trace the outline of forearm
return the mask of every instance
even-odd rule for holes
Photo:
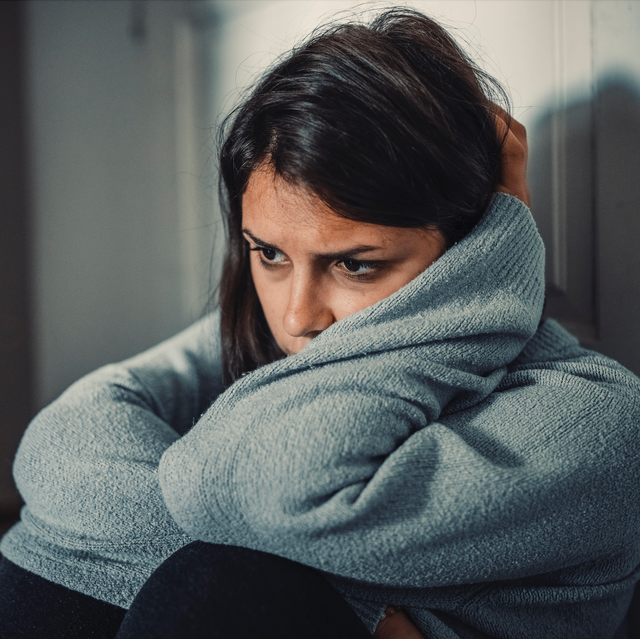
[[[135,379],[126,371],[110,366],[95,372],[76,383],[59,398],[35,417],[24,435],[14,462],[14,477],[30,514],[52,530],[65,536],[108,540],[118,538],[136,537],[146,527],[145,520],[157,519],[161,512],[159,524],[170,519],[162,501],[157,484],[157,465],[162,454],[179,437],[175,430],[150,410]]]
[[[37,540],[115,558],[135,557],[137,552],[161,556],[187,536],[176,526],[164,504],[157,481],[157,466],[162,453],[189,428],[220,390],[220,367],[216,315],[201,321],[169,340],[124,362],[105,366],[79,380],[34,418],[26,431],[15,459],[14,472],[16,483],[27,505],[23,519],[29,533]]]
[[[595,412],[611,427],[606,431],[614,440],[628,419],[608,410],[624,388],[587,382],[565,371],[576,371],[576,363],[560,364],[551,376],[546,369],[516,372],[503,390],[475,408],[429,419],[429,388],[439,388],[428,381],[419,388],[422,407],[388,391],[386,377],[375,387],[362,360],[359,372],[369,385],[355,385],[347,363],[285,377],[256,389],[241,386],[212,408],[195,428],[167,451],[160,464],[160,481],[166,503],[177,522],[191,535],[205,541],[242,545],[290,558],[337,575],[389,587],[432,587],[513,578],[555,570],[561,560],[578,564],[605,551],[609,545],[623,543],[627,529],[612,527],[611,514],[623,505],[626,491],[602,472],[590,430]],[[626,453],[615,458],[616,468],[630,487],[634,480]],[[580,392],[580,402],[566,421],[565,437],[558,439],[559,417]],[[600,531],[587,543],[578,543],[586,526]],[[585,361],[584,371],[592,371],[596,362]],[[516,439],[513,428],[526,423]],[[545,441],[545,446],[531,445],[531,441]],[[371,369],[381,368],[372,357]],[[409,377],[401,390],[408,393]]]

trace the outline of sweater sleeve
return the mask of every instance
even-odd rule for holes
[[[3,539],[2,551],[11,561],[52,581],[125,607],[139,586],[161,560],[190,540],[168,514],[158,486],[157,467],[162,453],[192,425],[221,390],[220,364],[216,314],[144,353],[120,363],[105,366],[79,380],[34,418],[24,435],[14,462],[14,479],[26,504],[20,524]]]
[[[637,431],[633,426],[638,417],[637,385],[626,388],[623,374],[602,364],[603,358],[585,356],[569,363],[553,363],[511,372],[498,390],[475,406],[446,416],[430,416],[427,388],[422,406],[406,401],[384,385],[356,379],[357,370],[318,369],[275,382],[248,396],[206,414],[188,435],[165,452],[160,467],[160,482],[170,513],[190,535],[201,540],[242,545],[280,555],[340,576],[388,587],[429,587],[517,578],[576,564],[623,547],[640,521],[625,505],[638,486]]]
[[[142,353],[110,368],[128,376],[139,398],[152,413],[168,424],[181,436],[188,430],[223,390],[219,330],[219,312],[217,311],[197,322],[177,335]]]

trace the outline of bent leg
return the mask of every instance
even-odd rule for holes
[[[117,639],[245,639],[272,638],[283,639],[370,639],[371,635],[350,607],[318,571],[294,562],[266,553],[236,547],[193,542],[170,557],[153,573],[135,599],[121,626]]]
[[[51,582],[19,567],[3,557],[0,563],[0,635],[5,639],[110,639],[114,638],[125,615],[126,610]]]

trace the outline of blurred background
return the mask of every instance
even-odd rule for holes
[[[124,359],[174,334],[202,314],[219,275],[224,240],[216,198],[215,140],[218,124],[264,67],[324,21],[357,17],[396,3],[282,0],[35,0],[18,2],[0,3],[0,514],[7,523],[16,517],[21,502],[11,479],[11,462],[22,433],[33,415],[79,377],[105,363]],[[547,247],[548,314],[559,319],[588,346],[614,357],[640,375],[640,1],[631,0],[455,0],[406,3],[441,21],[473,58],[510,90],[514,115],[528,127],[533,210]]]

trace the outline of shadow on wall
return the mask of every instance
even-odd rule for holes
[[[561,111],[550,110],[528,132],[530,151],[529,175],[532,192],[532,208],[547,250],[547,315],[559,320],[586,345],[613,357],[640,375],[640,333],[637,329],[640,312],[640,260],[637,245],[640,240],[640,217],[638,209],[640,198],[640,91],[634,82],[622,76],[609,76],[599,81],[592,100],[577,100]]]
[[[640,238],[640,93],[634,83],[622,77],[611,76],[600,82],[593,99],[572,102],[563,112],[550,111],[528,131],[530,154],[529,174],[532,192],[532,210],[547,249],[547,315],[558,319],[588,346],[615,358],[640,375],[640,265],[638,245]],[[627,636],[631,639],[640,638],[640,584],[636,589],[627,618]],[[556,137],[564,133],[564,143]],[[557,188],[564,183],[564,192]]]

